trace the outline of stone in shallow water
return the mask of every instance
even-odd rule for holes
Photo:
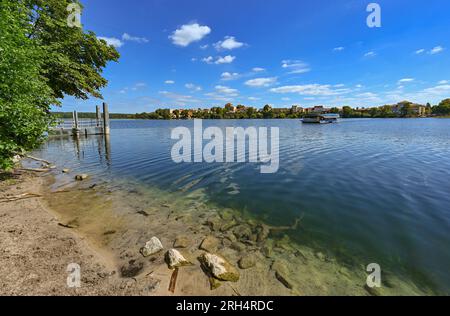
[[[316,259],[317,257],[320,261],[325,262],[327,258],[322,252],[319,252],[315,253]]]
[[[222,220],[217,216],[213,217],[212,217],[207,220],[204,225],[208,226],[211,230],[212,231],[219,231],[222,225]]]
[[[187,237],[183,236],[178,236],[174,242],[174,248],[187,248],[189,246],[190,242],[190,241]]]
[[[239,273],[236,268],[229,263],[226,259],[218,255],[214,254],[204,253],[200,258],[200,260],[204,266],[211,274],[215,278],[219,280],[224,281],[237,282],[240,277]]]
[[[263,224],[259,224],[256,229],[257,233],[257,242],[261,242],[265,241],[268,237],[270,233],[270,230],[268,226]]]
[[[230,248],[239,252],[245,251],[246,247],[243,243],[237,242],[235,242],[231,244]]]
[[[289,289],[293,289],[293,283],[289,277],[289,272],[287,267],[285,263],[281,261],[275,261],[272,266],[272,270],[276,271],[275,272],[275,276],[285,287]]]
[[[256,264],[256,258],[252,255],[248,255],[243,257],[239,260],[238,264],[241,269],[248,269],[254,267]]]
[[[62,173],[70,173],[70,169],[66,169],[68,168],[64,169],[63,168]]]
[[[89,176],[86,174],[79,174],[81,175],[76,175],[75,178],[75,180],[80,181],[86,180]]]
[[[179,251],[174,249],[170,249],[166,254],[165,258],[168,265],[171,269],[178,267],[189,265],[190,265],[190,263]]]
[[[164,249],[164,248],[160,240],[156,237],[152,237],[150,241],[147,242],[145,246],[141,249],[141,254],[145,257],[147,257],[155,254],[159,252]]]
[[[250,227],[246,225],[239,225],[233,229],[233,232],[237,239],[244,240],[250,240],[252,236],[252,232]]]
[[[217,249],[220,241],[215,237],[213,236],[207,236],[202,242],[200,246],[200,249],[212,253],[210,252],[215,252]]]

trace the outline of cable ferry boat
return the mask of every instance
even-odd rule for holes
[[[340,119],[340,114],[309,114],[304,117],[302,121],[304,123],[308,123],[313,124],[311,123],[320,124],[328,124],[338,122],[339,117]]]

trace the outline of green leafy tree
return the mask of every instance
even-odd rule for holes
[[[94,32],[84,32],[82,28],[69,26],[67,22],[69,12],[67,10],[69,4],[76,4],[83,8],[78,0],[24,0],[28,5],[30,12],[29,20],[32,28],[29,36],[45,50],[46,57],[42,66],[41,74],[47,78],[49,86],[53,89],[56,98],[63,98],[66,94],[82,99],[86,99],[90,96],[101,98],[100,89],[106,86],[108,82],[102,75],[102,71],[109,61],[117,61],[119,57],[117,50],[102,40],[98,40]]]
[[[273,118],[274,114],[273,116],[273,110],[271,106],[269,105],[265,105],[262,112],[264,119],[268,119]]]
[[[88,96],[101,97],[100,89],[108,83],[101,74],[108,61],[118,61],[119,55],[115,48],[98,39],[93,32],[84,32],[81,28],[68,26],[68,13],[67,9],[69,4],[79,4],[78,0],[17,0],[9,1],[1,0],[0,5],[0,168],[7,169],[12,166],[12,157],[16,154],[31,150],[40,144],[52,118],[50,114],[50,106],[59,104],[58,99],[68,95],[87,100]]]
[[[437,106],[433,107],[432,112],[433,110],[433,114],[446,116],[450,115],[450,99],[446,99],[442,101]]]
[[[344,106],[342,110],[343,117],[346,118],[352,117],[353,113],[354,112],[352,108],[348,106]]]
[[[43,136],[51,119],[49,112],[50,104],[57,102],[52,96],[52,90],[48,87],[46,78],[41,75],[41,68],[45,58],[45,53],[37,43],[28,36],[31,27],[27,20],[29,12],[24,4],[19,1],[0,1],[0,8],[0,169],[6,170],[12,167],[12,157],[34,148],[43,140]]]
[[[409,117],[413,115],[413,111],[411,103],[404,103],[400,111],[402,117]]]
[[[339,113],[339,109],[336,107],[334,107],[330,109],[330,113],[335,113],[335,114]]]

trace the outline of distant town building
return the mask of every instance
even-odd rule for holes
[[[302,113],[303,113],[303,110],[305,110],[301,107],[297,105],[293,105],[291,109],[291,111],[293,114]]]
[[[409,106],[409,110],[411,111],[411,114],[423,117],[427,115],[427,110],[426,106],[425,106],[407,101],[402,101],[392,106],[392,112],[398,115],[399,115],[403,114],[405,106]]]

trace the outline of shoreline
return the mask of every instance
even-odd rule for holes
[[[52,296],[62,296],[73,295],[78,296],[143,295],[142,290],[135,286],[135,282],[123,279],[118,276],[114,263],[95,247],[87,239],[71,229],[63,228],[60,224],[57,214],[47,207],[40,197],[35,197],[14,202],[2,203],[0,214],[0,247],[1,251],[0,262],[0,295],[17,296],[27,295]],[[29,173],[0,182],[0,198],[9,197],[31,192],[44,196],[46,189],[45,181],[42,177]],[[81,288],[68,288],[67,283],[68,273],[67,268],[72,262],[81,266]]]
[[[272,227],[277,233],[264,232],[261,241],[252,239],[256,228],[269,226],[236,214],[231,210],[218,210],[202,203],[203,193],[197,191],[190,194],[188,202],[165,196],[159,191],[140,191],[130,187],[115,189],[88,181],[73,181],[73,175],[61,175],[57,169],[48,173],[36,175],[25,174],[11,183],[6,182],[0,183],[1,197],[18,195],[24,193],[36,193],[42,196],[5,204],[0,214],[1,222],[1,245],[4,252],[0,261],[0,275],[13,275],[14,277],[3,277],[1,295],[142,295],[159,296],[164,295],[187,296],[243,296],[354,295],[420,295],[421,291],[411,283],[391,275],[389,283],[396,285],[376,290],[367,289],[364,285],[366,276],[364,267],[356,268],[342,265],[336,258],[292,242],[287,235],[277,230],[293,229],[289,227]],[[202,269],[199,259],[205,252],[202,245],[207,237],[213,240],[209,253],[216,253],[226,258],[240,273],[239,283],[224,282],[215,290],[212,281]],[[165,252],[172,248],[181,235],[185,240],[185,245],[177,249],[193,264],[181,268],[174,294],[168,290],[173,270],[169,269],[165,260]],[[67,267],[71,262],[81,265],[81,288],[69,289],[66,284],[68,274]],[[141,247],[154,236],[160,238],[164,247],[163,251],[146,258],[141,255]],[[250,254],[251,268],[240,269],[239,262]],[[57,177],[66,177],[63,181]]]

